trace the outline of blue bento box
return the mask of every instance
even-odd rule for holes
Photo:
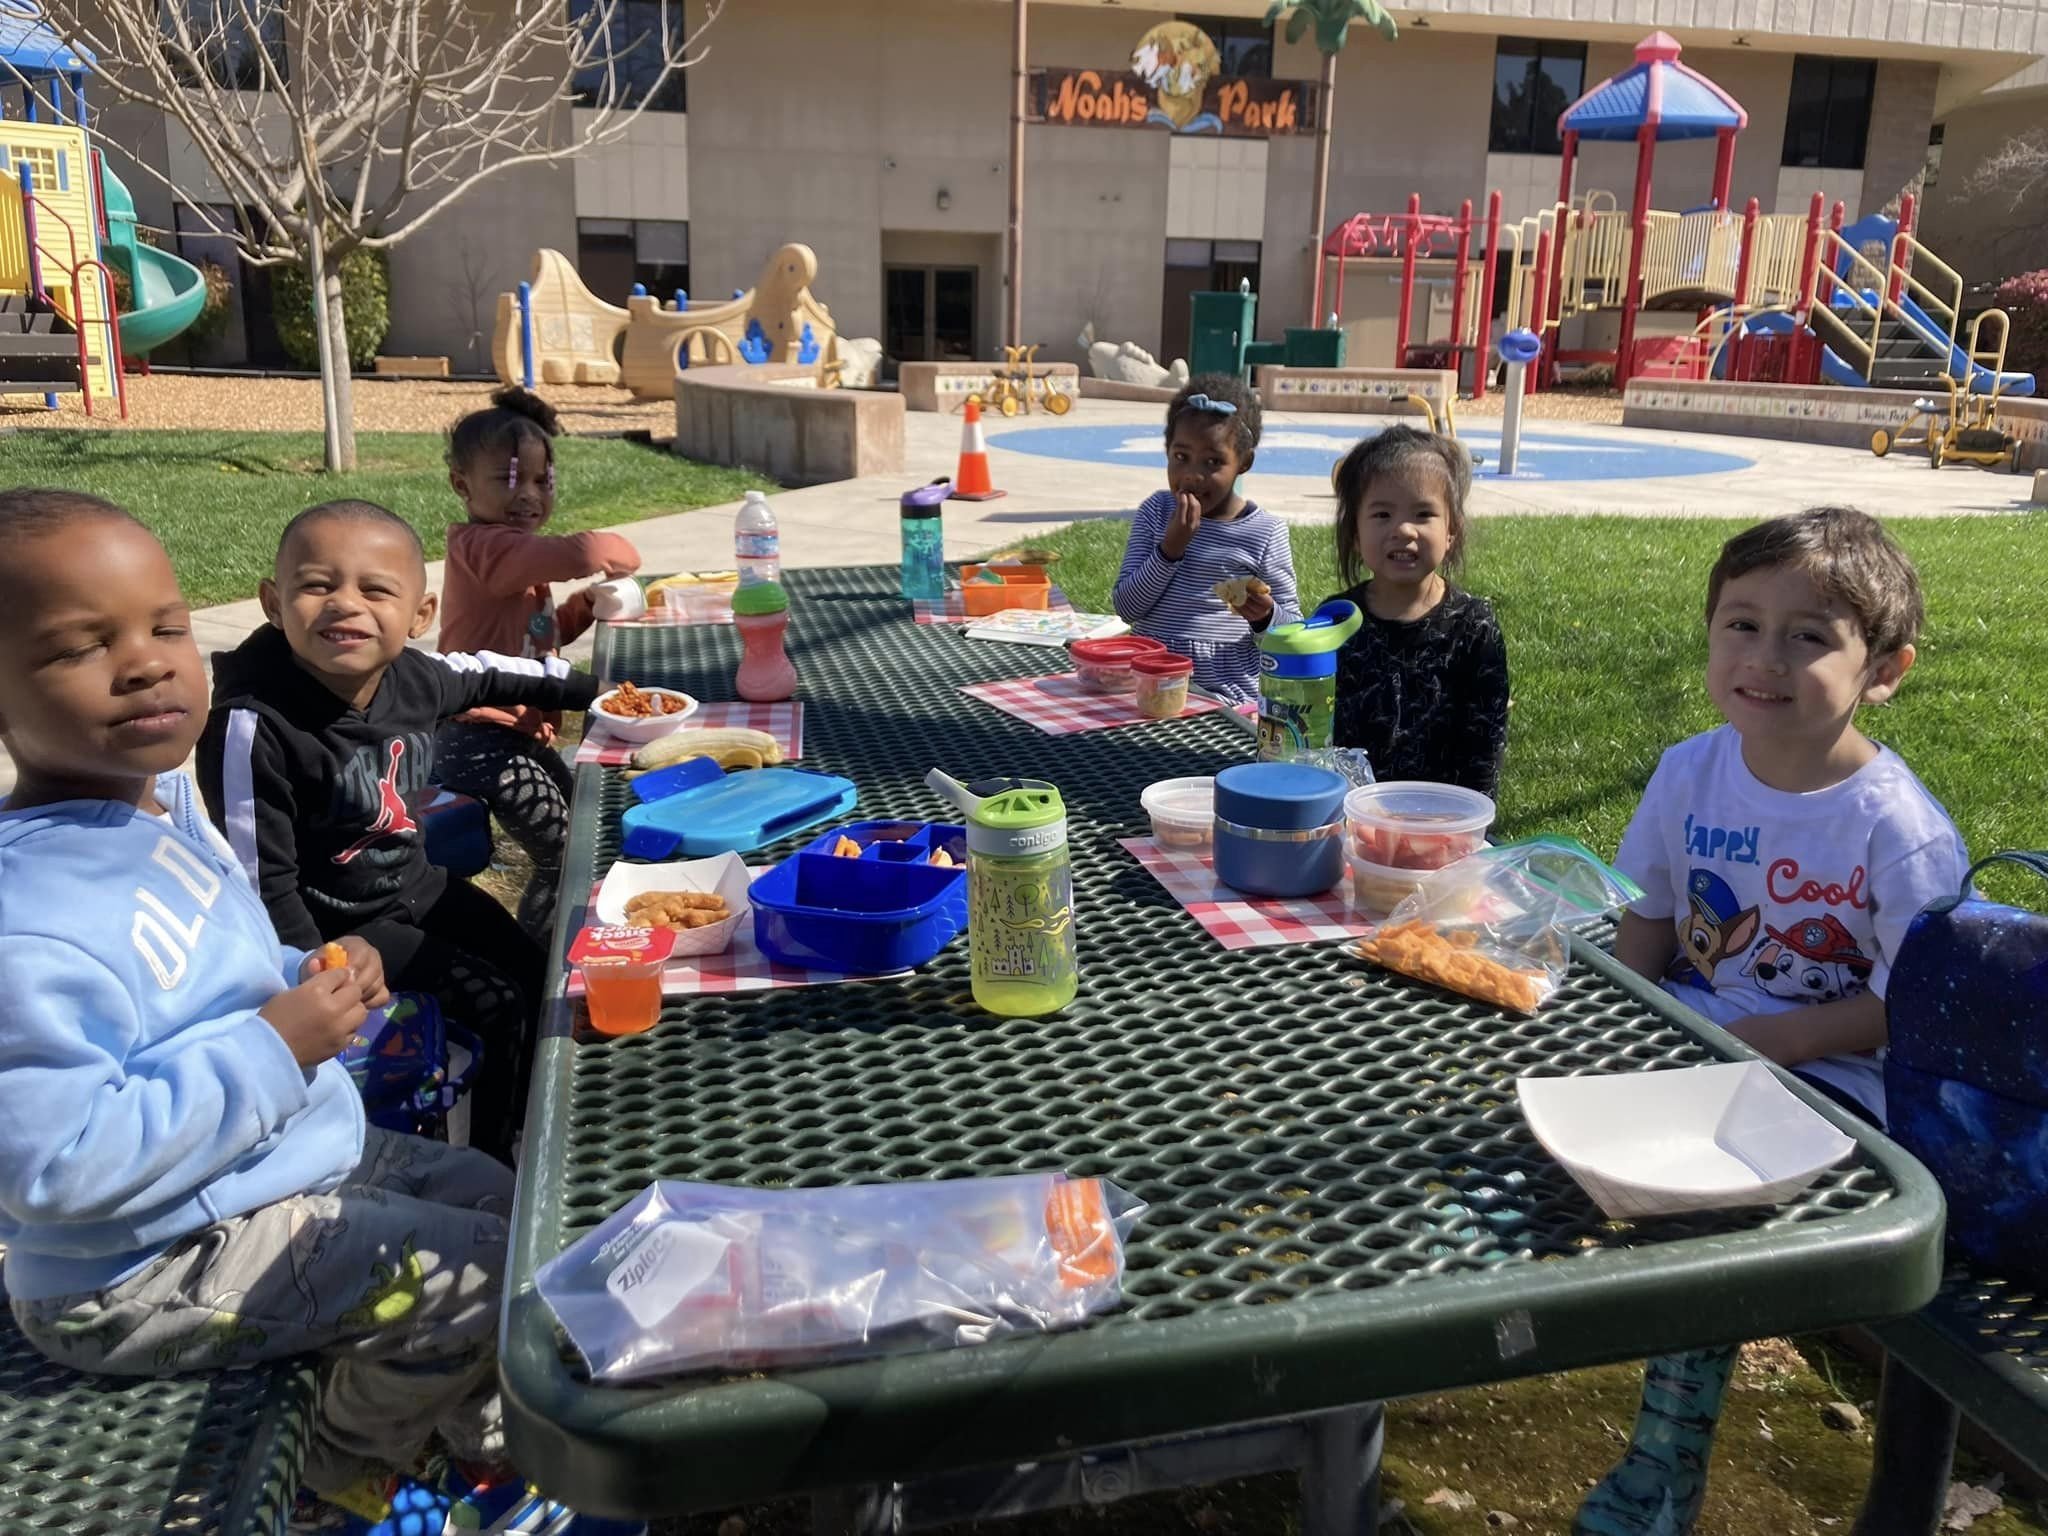
[[[832,829],[755,880],[750,895],[756,944],[771,961],[796,967],[854,974],[879,974],[915,968],[933,959],[967,924],[965,831],[962,826],[911,821],[867,821]],[[832,853],[843,838],[861,845],[860,857]],[[931,854],[942,849],[952,865],[932,865]]]

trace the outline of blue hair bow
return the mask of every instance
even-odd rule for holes
[[[1213,399],[1205,393],[1197,393],[1189,396],[1185,403],[1187,409],[1227,416],[1234,416],[1239,409],[1236,404],[1226,401],[1220,401]]]

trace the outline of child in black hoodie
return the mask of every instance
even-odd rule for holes
[[[494,655],[434,655],[407,647],[434,622],[422,550],[412,526],[380,506],[350,499],[312,507],[287,525],[260,597],[269,624],[215,660],[214,703],[198,752],[199,779],[207,805],[264,900],[281,938],[299,948],[355,933],[381,952],[390,988],[431,993],[449,1017],[472,1029],[486,1044],[471,1114],[475,1144],[509,1160],[520,1115],[545,967],[542,950],[495,900],[427,862],[418,806],[430,791],[437,726],[479,705],[584,709],[598,692],[594,680],[557,660],[533,661]]]

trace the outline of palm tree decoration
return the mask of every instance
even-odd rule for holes
[[[1398,36],[1398,27],[1392,16],[1375,0],[1272,0],[1264,20],[1269,28],[1275,27],[1283,16],[1287,16],[1286,42],[1297,45],[1313,26],[1316,46],[1322,56],[1321,100],[1316,159],[1312,241],[1314,269],[1309,325],[1322,326],[1323,251],[1327,209],[1327,186],[1333,130],[1336,63],[1354,21],[1364,20],[1389,42]]]

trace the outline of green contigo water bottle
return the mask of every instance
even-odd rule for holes
[[[974,1001],[992,1013],[1032,1018],[1057,1012],[1075,998],[1078,980],[1071,875],[1065,809],[1057,788],[1042,781],[1012,778],[964,784],[933,768],[925,782],[961,809],[967,821],[970,968]]]

